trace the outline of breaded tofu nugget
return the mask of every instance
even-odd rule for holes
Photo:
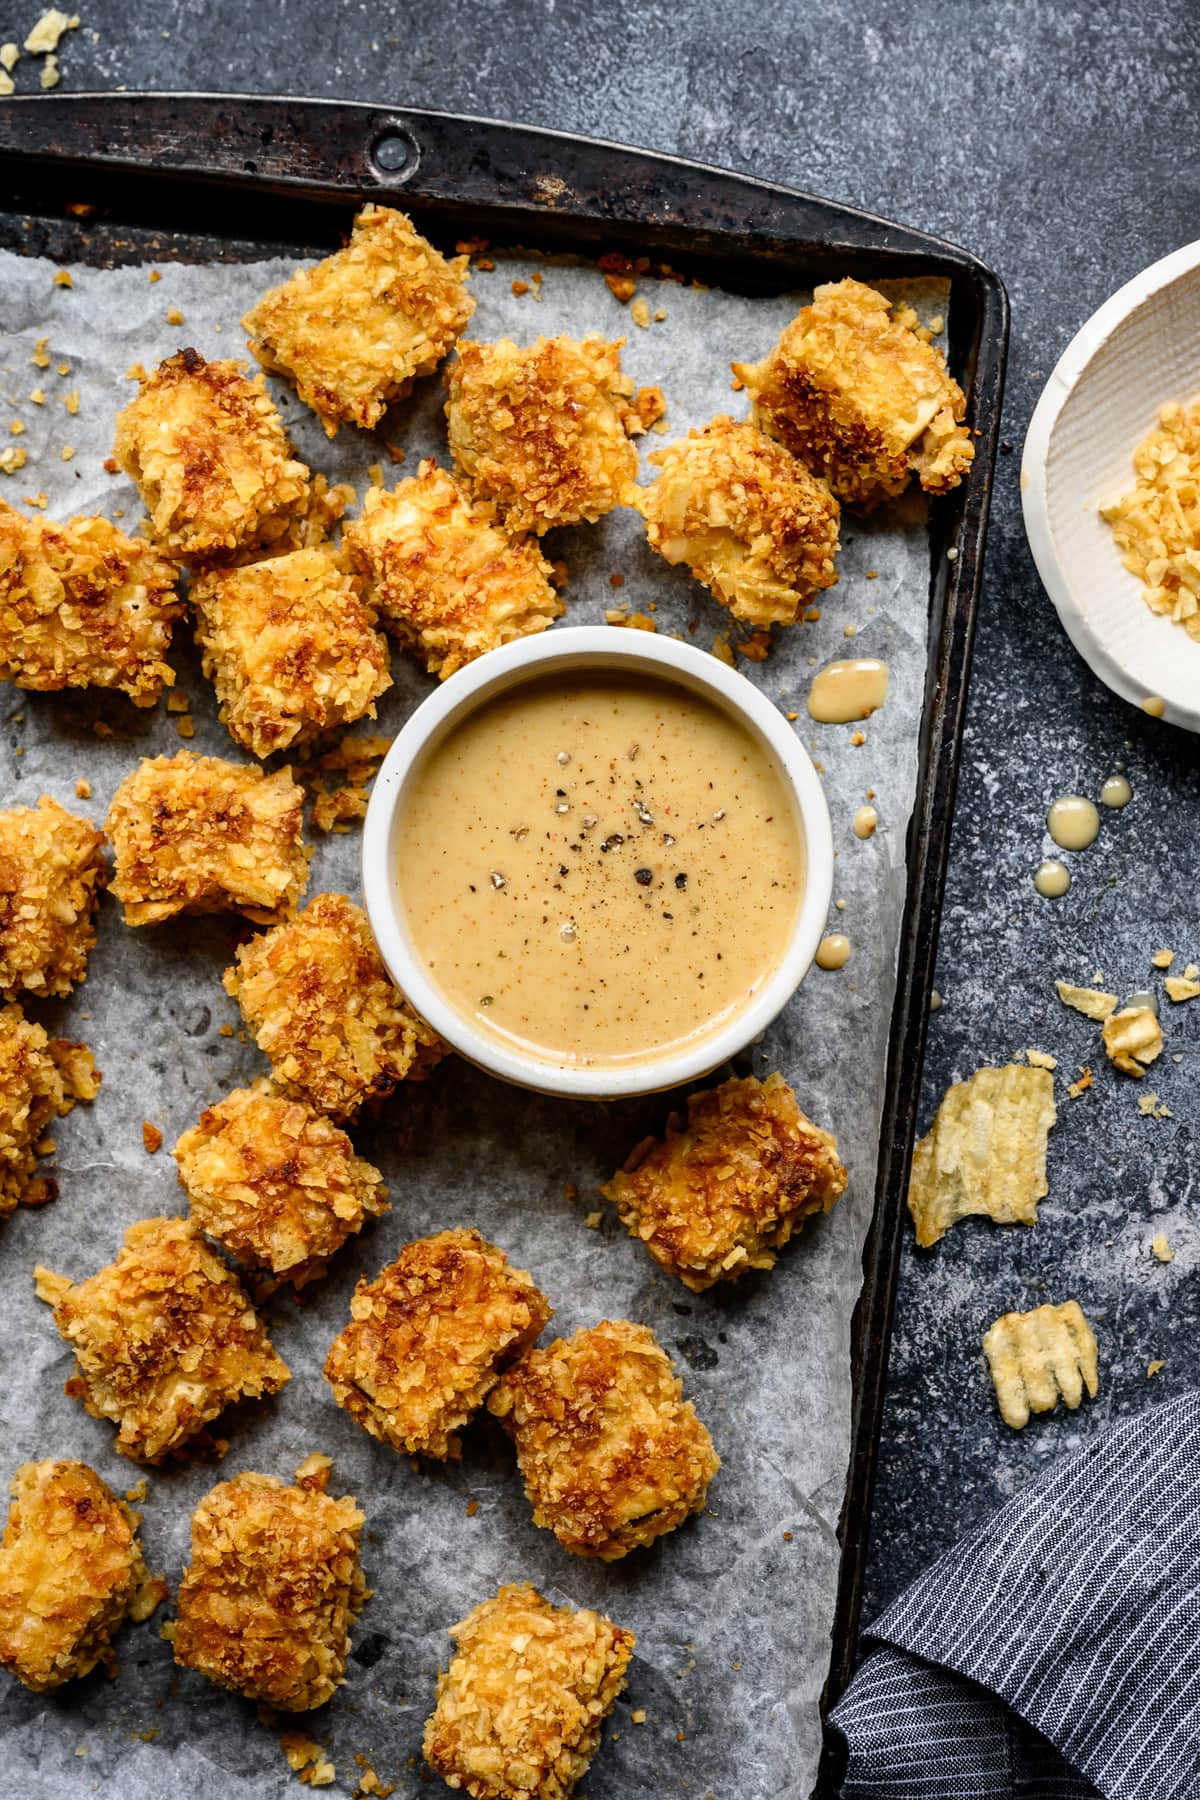
[[[453,1787],[481,1800],[568,1800],[598,1749],[603,1723],[625,1685],[625,1672],[636,1642],[635,1635],[594,1610],[552,1606],[531,1584],[506,1585],[449,1630],[457,1649],[448,1669],[439,1673],[436,1708],[426,1724],[423,1749],[427,1763]]]
[[[173,1643],[176,1663],[199,1672],[217,1685],[284,1711],[306,1711],[329,1701],[343,1680],[350,1645],[349,1628],[368,1595],[358,1556],[364,1516],[352,1497],[334,1498],[312,1486],[288,1486],[270,1476],[248,1472],[216,1485],[198,1505],[192,1520],[191,1560],[180,1584]]]
[[[413,1011],[392,982],[376,946],[364,910],[341,894],[318,894],[297,918],[239,947],[236,965],[226,970],[224,980],[282,1089],[309,1101],[316,1110],[338,1120],[351,1119],[368,1099],[385,1097],[404,1079],[422,1079],[446,1051],[440,1039]]]
[[[197,1227],[186,1219],[150,1218],[130,1226],[116,1261],[80,1283],[40,1267],[34,1271],[38,1296],[52,1306],[58,1330],[75,1354],[77,1372],[63,1391],[82,1402],[90,1415],[117,1424],[116,1451],[135,1460],[155,1465],[175,1453],[234,1401],[276,1394],[290,1377],[242,1286],[223,1261],[205,1245]]]
[[[205,673],[214,683],[221,718],[240,747],[262,758],[376,712],[375,701],[391,684],[388,648],[371,611],[363,602],[359,577],[343,572],[331,548],[302,549],[233,569],[213,569],[192,579],[189,591]]]
[[[662,472],[652,484],[636,493],[649,543],[669,564],[683,564],[739,619],[760,626],[793,623],[815,594],[837,582],[840,509],[824,482],[812,476],[796,458],[753,425],[719,415],[707,427],[649,456]]]
[[[553,1312],[527,1271],[510,1266],[505,1253],[473,1230],[457,1229],[409,1243],[374,1282],[359,1281],[351,1305],[351,1321],[331,1346],[324,1372],[337,1400],[370,1434],[400,1451],[444,1459],[460,1455],[459,1431],[481,1407],[503,1369],[534,1342]]]
[[[687,1119],[672,1114],[663,1139],[646,1138],[601,1192],[616,1205],[623,1224],[660,1266],[697,1293],[720,1281],[733,1281],[750,1269],[771,1269],[778,1251],[809,1216],[828,1211],[846,1188],[847,1172],[838,1157],[836,1139],[805,1116],[788,1084],[776,1072],[763,1083],[755,1078],[735,1079],[689,1097]]]
[[[101,1077],[85,1045],[62,1039],[51,1039],[40,1025],[25,1019],[16,1003],[0,1007],[0,1217],[11,1213],[19,1203],[39,1205],[56,1197],[57,1185],[51,1178],[33,1179],[46,1127],[55,1116],[65,1116],[78,1100],[91,1101],[98,1091]]]
[[[140,385],[138,396],[116,417],[115,456],[121,468],[136,483],[148,513],[152,539],[166,555],[179,560],[203,559],[239,550],[251,540],[266,541],[288,529],[290,513],[306,509],[309,492],[309,469],[296,458],[262,376],[247,377],[244,364],[230,360],[208,361],[189,347],[164,360]]]
[[[475,302],[466,290],[469,257],[445,258],[417,232],[408,216],[394,209],[367,204],[357,216],[349,243],[341,250],[267,292],[241,322],[250,335],[249,347],[265,368],[284,375],[321,420],[329,438],[345,423],[373,429],[389,406],[408,392],[414,379],[432,372],[474,312]]]
[[[449,442],[454,461],[478,499],[495,502],[509,532],[544,532],[554,527],[598,519],[631,498],[637,474],[637,454],[628,437],[644,429],[631,401],[633,383],[620,369],[621,339],[611,343],[595,335],[578,341],[561,335],[521,349],[506,337],[491,343],[460,341],[456,360],[446,372]]]
[[[105,836],[86,819],[68,812],[52,798],[42,795],[36,808],[20,807],[0,812],[0,995],[12,999],[22,992],[35,997],[66,996],[86,975],[88,954],[97,939],[93,921],[100,891],[107,881],[107,868],[102,853]]]
[[[937,494],[956,487],[971,467],[975,452],[964,420],[966,403],[961,388],[948,374],[943,354],[916,334],[912,309],[895,309],[882,293],[854,279],[817,287],[812,304],[801,309],[766,359],[756,365],[734,363],[734,372],[751,394],[755,423],[825,478],[842,503],[867,509],[903,492],[915,474],[925,490]]]
[[[150,707],[175,677],[167,661],[173,625],[184,609],[174,590],[179,571],[144,541],[131,539],[102,517],[75,517],[63,524],[26,517],[0,500],[0,676],[25,689],[44,691],[89,687],[113,688],[127,694],[137,706]]]
[[[502,1376],[487,1404],[511,1433],[536,1525],[551,1529],[565,1549],[584,1556],[613,1561],[671,1531],[704,1507],[709,1482],[720,1466],[709,1433],[687,1401],[670,1360],[647,1327],[623,1321],[606,1321],[529,1352]]]
[[[544,630],[565,608],[550,583],[551,568],[530,539],[511,540],[494,522],[494,508],[475,504],[455,477],[428,459],[420,464],[417,476],[400,482],[393,490],[368,489],[360,518],[345,528],[342,547],[352,566],[367,578],[369,598],[386,629],[417,654],[430,672],[445,678],[471,660],[511,640]]]
[[[110,1675],[117,1671],[111,1640],[126,1618],[145,1619],[165,1593],[165,1584],[149,1577],[137,1536],[138,1518],[83,1461],[48,1460],[22,1464],[11,1483],[12,1501],[0,1551],[0,1663],[32,1691],[48,1692],[102,1664]]]
[[[192,1219],[242,1263],[290,1281],[298,1287],[324,1273],[329,1259],[369,1218],[389,1211],[380,1170],[355,1154],[348,1136],[306,1103],[280,1094],[271,1082],[263,1078],[249,1088],[234,1090],[215,1106],[205,1109],[198,1124],[183,1133],[173,1148],[180,1180],[189,1197]]]
[[[291,916],[308,880],[308,857],[302,841],[303,794],[286,767],[269,775],[256,765],[241,765],[183,750],[172,757],[145,759],[115,790],[106,824],[114,846],[116,870],[111,890],[122,903],[126,925],[155,925],[178,914],[236,911],[259,923],[270,923]]]

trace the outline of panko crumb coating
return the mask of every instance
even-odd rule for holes
[[[0,995],[9,1000],[23,993],[36,997],[65,997],[86,975],[88,955],[95,942],[94,913],[108,874],[102,852],[105,836],[87,819],[70,813],[56,801],[43,794],[36,808],[20,807],[0,812]]]
[[[475,658],[514,639],[544,630],[565,609],[549,580],[551,569],[531,539],[512,539],[494,523],[494,508],[474,503],[455,477],[431,459],[421,462],[417,476],[400,482],[389,492],[374,488],[367,491],[361,516],[344,530],[343,549],[351,564],[367,578],[369,597],[386,629],[417,654],[429,671],[444,679]]]
[[[426,1761],[450,1786],[481,1800],[568,1800],[596,1754],[604,1722],[625,1685],[625,1674],[637,1639],[594,1610],[553,1606],[530,1584],[506,1585],[448,1631],[457,1648],[448,1669],[439,1673],[436,1706],[426,1725],[423,1748]]]
[[[389,1211],[381,1171],[355,1153],[347,1135],[304,1102],[284,1096],[265,1078],[248,1088],[235,1090],[201,1114],[199,1123],[182,1134],[173,1148],[179,1179],[189,1198],[192,1220],[244,1264],[301,1285],[325,1273],[329,1258],[371,1218]]]
[[[965,399],[960,387],[948,374],[943,353],[917,335],[912,309],[894,308],[882,293],[854,279],[818,286],[812,304],[802,309],[783,332],[773,351],[759,365],[733,364],[734,372],[751,394],[755,423],[825,478],[841,502],[866,509],[902,493],[915,473],[925,491],[938,494],[956,487],[970,469],[975,451],[964,423]]]
[[[505,1253],[473,1230],[456,1229],[410,1243],[374,1282],[359,1281],[351,1305],[351,1322],[333,1342],[323,1371],[338,1403],[372,1435],[399,1451],[443,1459],[460,1455],[459,1432],[480,1409],[503,1369],[535,1341],[553,1311],[527,1271],[510,1266]]]
[[[167,556],[188,562],[238,550],[252,540],[266,542],[289,529],[289,514],[306,509],[309,496],[309,469],[296,458],[262,376],[247,377],[244,364],[229,360],[208,362],[191,347],[170,356],[141,382],[138,395],[116,418],[115,459],[136,484],[148,513],[152,540]]]
[[[270,1476],[247,1471],[214,1487],[198,1505],[192,1519],[191,1559],[180,1584],[173,1639],[176,1664],[196,1670],[218,1685],[275,1708],[294,1712],[311,1710],[330,1699],[343,1680],[350,1645],[349,1628],[368,1595],[359,1560],[359,1546],[364,1517],[353,1497],[334,1498],[311,1486],[288,1486]]]
[[[291,917],[308,880],[308,856],[302,841],[303,793],[287,768],[268,774],[256,765],[241,765],[183,750],[172,757],[147,758],[116,788],[106,824],[115,852],[114,895],[123,903],[125,923],[134,927],[159,923],[179,913],[238,912],[261,924]]]
[[[823,481],[811,475],[795,457],[752,424],[721,416],[648,458],[662,471],[650,486],[638,490],[637,505],[645,520],[648,543],[670,564],[683,564],[739,619],[759,626],[793,623],[815,594],[837,582],[840,507]]]
[[[101,1078],[87,1047],[74,1041],[50,1038],[40,1025],[25,1019],[16,1003],[0,1007],[0,1217],[11,1213],[19,1203],[40,1205],[56,1197],[57,1183],[46,1177],[35,1179],[36,1163],[46,1127],[53,1118],[67,1115],[78,1100],[91,1101],[98,1091]]]
[[[296,918],[238,948],[236,964],[225,971],[224,986],[237,1002],[256,1042],[270,1061],[275,1082],[333,1119],[349,1120],[367,1100],[385,1097],[404,1079],[422,1079],[445,1053],[445,1047],[394,986],[378,951],[364,910],[342,894],[318,894]]]
[[[770,1270],[780,1249],[810,1216],[828,1211],[844,1191],[848,1175],[837,1155],[837,1139],[814,1124],[799,1107],[789,1085],[776,1072],[763,1083],[755,1078],[735,1079],[689,1097],[686,1124],[680,1114],[671,1115],[663,1139],[645,1138],[601,1192],[616,1205],[623,1224],[660,1266],[694,1292],[702,1292],[719,1281],[734,1281],[749,1269]]]
[[[21,1464],[11,1483],[12,1501],[0,1551],[0,1663],[33,1692],[48,1692],[89,1673],[100,1663],[110,1675],[117,1673],[111,1639],[126,1618],[145,1620],[165,1594],[165,1584],[148,1574],[137,1535],[138,1517],[85,1462],[46,1460]]]
[[[192,579],[190,590],[205,675],[214,682],[220,718],[241,748],[261,758],[365,717],[376,717],[375,701],[391,684],[389,653],[372,610],[363,603],[359,578],[344,572],[331,548],[300,549],[231,569],[213,569]]]
[[[267,292],[241,322],[250,336],[249,347],[264,367],[287,377],[333,438],[342,423],[373,429],[389,406],[407,393],[415,379],[433,371],[473,314],[476,304],[466,289],[469,257],[444,258],[399,210],[368,204],[358,214],[346,247]]]
[[[596,520],[632,498],[637,474],[637,453],[628,438],[644,429],[632,402],[633,382],[621,369],[620,354],[623,338],[611,343],[595,335],[578,340],[560,335],[521,349],[506,337],[493,342],[459,341],[456,360],[446,372],[449,443],[455,463],[479,499],[496,503],[509,531],[543,533],[553,527]]]
[[[670,1360],[647,1327],[623,1321],[607,1321],[531,1351],[502,1376],[487,1404],[510,1432],[536,1524],[552,1530],[565,1549],[609,1562],[652,1542],[703,1509],[710,1480],[720,1466],[709,1433],[687,1401]]]
[[[27,517],[0,500],[0,677],[24,689],[44,691],[91,687],[121,690],[139,707],[151,707],[175,677],[168,661],[172,628],[184,609],[175,591],[179,571],[146,542],[130,538],[103,517],[75,517],[64,523]]]
[[[185,1219],[151,1218],[131,1225],[115,1262],[80,1283],[40,1267],[34,1271],[38,1297],[52,1306],[58,1330],[75,1354],[77,1373],[63,1389],[97,1419],[108,1419],[119,1427],[115,1449],[134,1460],[154,1465],[175,1453],[233,1402],[276,1394],[290,1377],[238,1279],[204,1242],[196,1225]]]

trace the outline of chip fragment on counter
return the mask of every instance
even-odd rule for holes
[[[1117,996],[1098,989],[1078,986],[1058,979],[1055,984],[1060,1001],[1092,1020],[1100,1022],[1106,1019],[1116,1010],[1118,1003]]]
[[[1123,1009],[1110,1015],[1102,1024],[1102,1037],[1109,1060],[1125,1074],[1140,1079],[1149,1065],[1160,1055],[1163,1047],[1163,1034],[1157,1015],[1150,1007],[1138,1006]]]
[[[1047,1194],[1046,1163],[1047,1136],[1057,1117],[1050,1071],[1015,1063],[1000,1068],[984,1068],[946,1092],[930,1132],[915,1147],[907,1201],[920,1247],[932,1247],[957,1220],[970,1215],[986,1215],[999,1224],[1036,1224],[1038,1201]]]
[[[1002,1417],[1014,1430],[1023,1428],[1032,1413],[1053,1411],[1060,1398],[1069,1409],[1078,1409],[1085,1391],[1093,1399],[1098,1391],[1097,1341],[1076,1300],[1054,1305],[1043,1305],[1024,1313],[1007,1313],[996,1320],[983,1338],[983,1348],[989,1364]]]
[[[0,812],[0,997],[63,997],[86,976],[88,955],[96,940],[94,914],[108,874],[101,850],[106,838],[87,819],[71,814],[56,801],[43,794],[35,808],[19,807]]]

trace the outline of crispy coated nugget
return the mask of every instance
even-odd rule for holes
[[[607,1321],[531,1351],[502,1376],[487,1404],[511,1433],[536,1524],[551,1529],[566,1550],[611,1562],[671,1531],[704,1507],[709,1482],[721,1463],[691,1402],[682,1401],[682,1384],[650,1329],[624,1321]]]
[[[167,661],[173,624],[184,610],[174,590],[179,571],[148,544],[128,537],[102,517],[76,517],[61,525],[40,517],[27,518],[0,500],[0,677],[28,690],[56,691],[69,687],[104,687],[125,692],[137,706],[151,707],[175,676]]]
[[[884,295],[854,279],[817,287],[812,304],[801,309],[766,359],[757,365],[733,364],[734,372],[752,395],[754,422],[824,477],[841,502],[866,509],[903,492],[914,473],[925,490],[938,494],[959,485],[974,459],[961,388],[948,374],[943,353],[916,335],[911,309],[894,310]]]
[[[404,1079],[422,1079],[445,1052],[445,1045],[413,1011],[387,974],[363,910],[343,895],[327,893],[316,896],[297,918],[239,947],[236,965],[225,971],[225,988],[237,1001],[257,1043],[270,1060],[275,1081],[333,1119],[351,1119],[368,1099],[386,1096]]]
[[[343,1680],[350,1643],[349,1628],[368,1595],[358,1556],[364,1516],[352,1497],[333,1498],[311,1486],[287,1486],[271,1476],[246,1472],[211,1489],[193,1514],[191,1560],[180,1585],[174,1640],[175,1661],[248,1698],[288,1711],[307,1711],[329,1700]]]
[[[105,836],[86,819],[72,814],[44,794],[35,808],[20,807],[0,812],[0,994],[9,999],[23,992],[38,997],[67,995],[85,976],[88,954],[96,940],[93,917],[108,872],[102,854]]]
[[[190,590],[205,675],[214,681],[221,718],[240,747],[261,758],[376,712],[375,701],[391,684],[388,649],[371,609],[363,604],[360,579],[341,570],[332,549],[311,547],[231,569],[213,569],[193,579]]]
[[[308,880],[308,857],[302,842],[303,794],[286,767],[269,775],[255,765],[241,765],[182,751],[171,757],[146,759],[117,787],[106,823],[114,846],[116,871],[111,891],[123,904],[125,922],[132,927],[159,923],[179,913],[239,912],[259,923],[271,923],[291,916]]]
[[[173,1149],[180,1181],[189,1196],[192,1219],[244,1264],[269,1271],[300,1286],[324,1273],[329,1259],[369,1218],[389,1211],[380,1170],[355,1154],[348,1136],[304,1102],[283,1096],[264,1078],[247,1089],[238,1089],[202,1113],[199,1123],[181,1135]]]
[[[352,565],[367,578],[369,595],[385,627],[419,656],[430,671],[444,678],[476,657],[515,638],[542,631],[565,610],[549,581],[551,568],[530,539],[512,540],[494,524],[494,508],[475,504],[455,477],[429,459],[420,464],[417,477],[400,482],[390,493],[373,487],[366,494],[361,517],[346,528],[342,546]]]
[[[1101,1031],[1107,1056],[1114,1066],[1126,1074],[1140,1079],[1149,1065],[1160,1055],[1163,1047],[1163,1033],[1156,1013],[1149,1006],[1125,1007],[1103,1020]]]
[[[837,582],[840,507],[823,481],[813,476],[795,457],[752,424],[719,415],[707,427],[649,456],[662,471],[650,486],[637,490],[636,503],[646,522],[647,540],[671,564],[685,565],[739,619],[760,626],[793,623],[815,594]]]
[[[423,1748],[427,1763],[452,1786],[480,1800],[568,1800],[598,1749],[604,1721],[625,1685],[625,1672],[637,1639],[594,1610],[552,1606],[530,1584],[506,1585],[449,1630],[457,1649],[448,1669],[439,1673],[436,1706],[426,1725]]]
[[[333,438],[342,423],[373,428],[390,405],[408,393],[414,379],[433,371],[472,315],[476,304],[465,288],[470,258],[464,255],[447,260],[395,209],[368,204],[356,217],[350,241],[341,250],[267,292],[241,322],[250,335],[250,349],[264,367],[287,376]]]
[[[809,1216],[829,1210],[845,1189],[848,1174],[838,1158],[836,1139],[813,1123],[798,1107],[792,1090],[777,1072],[763,1083],[752,1077],[689,1096],[686,1125],[680,1114],[670,1115],[664,1139],[646,1138],[601,1192],[617,1206],[623,1224],[660,1266],[698,1293],[723,1280],[734,1281],[748,1269],[770,1269],[778,1251]]]
[[[53,1306],[55,1323],[76,1356],[77,1375],[64,1386],[69,1397],[80,1399],[91,1416],[108,1419],[120,1427],[114,1448],[133,1459],[155,1465],[176,1452],[228,1406],[242,1399],[276,1394],[290,1376],[238,1279],[204,1243],[197,1227],[188,1220],[158,1218],[139,1221],[129,1228],[116,1261],[80,1283],[40,1267],[35,1270],[38,1297]]]
[[[148,1576],[137,1535],[138,1518],[84,1462],[47,1460],[21,1465],[11,1483],[12,1501],[0,1551],[0,1662],[29,1689],[43,1693],[89,1673],[100,1662],[111,1675],[117,1671],[111,1640],[125,1619],[144,1620],[165,1593],[165,1583]]]
[[[1032,1412],[1053,1411],[1060,1397],[1069,1409],[1078,1409],[1085,1389],[1093,1399],[1098,1391],[1097,1341],[1077,1302],[1073,1300],[1055,1305],[1043,1305],[1025,1313],[1007,1313],[994,1322],[982,1340],[1004,1422],[1015,1429],[1023,1429]]]
[[[229,360],[208,362],[190,347],[170,357],[141,382],[138,396],[116,417],[115,456],[123,471],[135,481],[148,512],[153,540],[166,555],[186,561],[236,551],[252,540],[266,542],[289,529],[289,514],[306,509],[309,495],[309,469],[296,459],[261,374],[249,379],[242,364]]]
[[[473,1230],[448,1230],[408,1244],[374,1282],[359,1281],[351,1305],[351,1322],[333,1342],[323,1371],[338,1401],[370,1434],[398,1450],[442,1459],[460,1455],[459,1431],[483,1404],[503,1370],[534,1342],[553,1312],[527,1271],[510,1266],[505,1253]]]
[[[933,1246],[957,1220],[969,1215],[986,1215],[999,1224],[1036,1224],[1038,1201],[1047,1194],[1046,1151],[1048,1134],[1057,1117],[1050,1071],[1015,1063],[999,1068],[984,1068],[946,1091],[930,1132],[919,1141],[914,1152],[907,1200],[920,1247]]]
[[[633,381],[620,370],[621,339],[611,343],[595,335],[579,341],[562,335],[521,349],[506,337],[492,343],[459,341],[456,360],[446,373],[449,444],[455,462],[479,499],[496,503],[509,531],[542,533],[555,526],[595,520],[633,497],[638,457],[628,437],[643,428],[631,401]]]
[[[19,1203],[40,1204],[56,1197],[57,1184],[50,1178],[33,1179],[40,1145],[47,1124],[56,1116],[65,1116],[78,1100],[91,1101],[98,1091],[101,1077],[86,1046],[69,1040],[51,1039],[40,1025],[25,1019],[16,1003],[0,1007],[0,1217],[12,1212]]]

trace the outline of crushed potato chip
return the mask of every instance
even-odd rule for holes
[[[1172,401],[1161,409],[1158,425],[1138,445],[1133,459],[1136,481],[1132,490],[1098,509],[1109,526],[1125,567],[1142,582],[1142,599],[1151,610],[1181,624],[1191,637],[1200,641],[1200,403],[1186,407]]]
[[[1032,1067],[1053,1070],[1057,1068],[1057,1059],[1052,1055],[1029,1047],[1025,1052],[1027,1063]]]
[[[1171,1262],[1174,1258],[1175,1252],[1164,1233],[1159,1233],[1153,1239],[1150,1246],[1152,1253],[1158,1261],[1165,1264]]]
[[[1163,948],[1153,954],[1150,960],[1154,967],[1165,970],[1170,967],[1175,959],[1175,953],[1167,948]]]
[[[1070,1410],[1078,1409],[1085,1390],[1093,1399],[1098,1391],[1097,1341],[1076,1300],[1054,1305],[1043,1305],[1025,1313],[1007,1313],[995,1321],[982,1340],[1003,1418],[1014,1429],[1022,1429],[1033,1412],[1054,1411],[1060,1397]]]
[[[80,24],[80,15],[69,16],[55,8],[43,13],[24,40],[24,49],[31,54],[45,54],[56,50],[63,35],[68,31],[78,29]]]
[[[1163,1047],[1163,1034],[1157,1017],[1149,1007],[1126,1007],[1105,1020],[1101,1030],[1107,1055],[1116,1068],[1129,1075],[1141,1079],[1148,1065],[1158,1057]]]
[[[1148,1362],[1146,1372],[1147,1378],[1151,1378],[1159,1374],[1166,1365],[1163,1360],[1155,1359]]]
[[[1047,1070],[1015,1064],[999,1068],[984,1068],[946,1092],[930,1132],[918,1143],[914,1155],[908,1197],[919,1246],[931,1247],[963,1216],[983,1214],[1000,1223],[1036,1224],[1037,1202],[1047,1194],[1046,1147],[1049,1130],[1056,1120],[1052,1078]]]
[[[1118,1003],[1117,996],[1097,989],[1077,986],[1058,979],[1055,985],[1059,999],[1066,1005],[1095,1021],[1104,1021],[1116,1010]]]
[[[1181,1003],[1200,996],[1200,980],[1185,977],[1167,977],[1164,982],[1165,991],[1173,1003]]]

